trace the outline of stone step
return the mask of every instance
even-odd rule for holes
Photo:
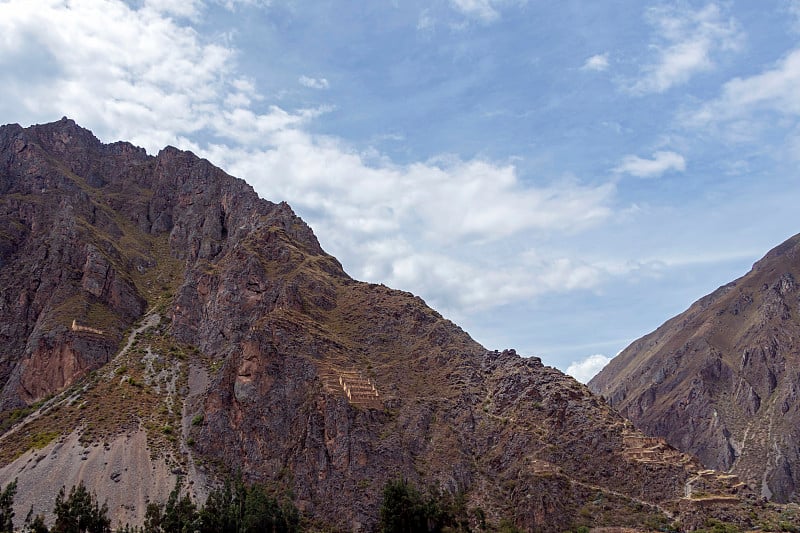
[[[327,363],[320,363],[318,370],[323,387],[328,392],[337,392],[347,397],[350,404],[365,407],[381,408],[382,404],[379,391],[373,380],[364,376],[362,371],[355,369],[342,369]]]

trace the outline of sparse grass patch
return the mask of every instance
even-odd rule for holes
[[[220,359],[211,362],[209,366],[209,370],[212,375],[215,375],[222,367],[224,363],[224,361]]]
[[[51,441],[59,436],[61,432],[55,431],[43,431],[32,436],[29,442],[29,448],[40,449],[48,445]]]
[[[0,416],[0,434],[4,433],[4,432],[36,410],[38,408],[38,404],[20,408],[4,412]]]
[[[711,518],[710,518],[705,521],[704,528],[695,530],[698,533],[738,533],[742,531],[740,527],[734,524]]]
[[[101,379],[102,372],[91,374],[62,393],[45,407],[41,416],[29,422],[26,427],[6,437],[0,450],[0,465],[6,464],[32,447],[41,448],[58,435],[67,434],[78,428],[85,428],[80,439],[82,443],[109,442],[116,434],[135,430],[143,425],[147,429],[149,446],[158,453],[177,447],[182,399],[178,393],[186,387],[186,365],[178,363],[178,354],[188,352],[185,348],[174,342],[165,334],[159,334],[140,344],[142,353],[149,349],[155,351],[158,345],[162,366],[169,371],[169,376],[157,373],[150,377],[146,376],[146,365],[138,363],[119,366],[112,375],[124,376],[120,379]],[[19,421],[39,407],[38,405],[7,413],[2,420]],[[174,381],[174,395],[168,395],[167,381],[160,381],[159,393],[144,381],[150,379]]]
[[[133,280],[140,293],[144,295],[148,302],[148,306],[160,314],[165,315],[171,304],[175,293],[178,289],[185,270],[185,264],[180,260],[171,256],[169,244],[169,237],[166,233],[159,236],[143,235],[142,239],[147,242],[149,249],[149,254],[155,261],[155,265],[140,272],[134,272]]]

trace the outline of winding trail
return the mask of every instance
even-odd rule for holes
[[[39,408],[22,419],[0,436],[0,444],[8,437],[35,420],[55,406],[71,400],[75,395],[64,396],[63,391],[47,401]],[[135,341],[137,336],[146,330],[159,324],[161,319],[159,313],[152,313],[145,316],[140,325],[129,334],[126,344],[114,358],[104,365],[104,367],[126,355]],[[107,379],[111,378],[114,374],[114,370],[108,368],[103,376]]]
[[[161,317],[158,313],[152,313],[145,316],[140,325],[136,328],[132,330],[128,337],[126,344],[110,362],[114,362],[125,356],[130,350],[138,335],[151,328],[156,326],[160,323]],[[113,374],[113,370],[109,369],[106,373],[104,377],[109,378]]]

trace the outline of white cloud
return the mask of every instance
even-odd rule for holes
[[[582,383],[587,383],[611,361],[611,358],[605,356],[600,354],[595,354],[589,356],[583,360],[574,362],[569,365],[566,372],[577,380]]]
[[[800,116],[800,52],[797,48],[771,68],[757,75],[746,78],[736,78],[725,83],[718,98],[705,104],[698,109],[686,115],[684,119],[688,124],[698,126],[719,122],[734,121],[743,118],[748,118],[756,112],[770,111],[783,115]],[[753,123],[748,120],[745,124],[745,129],[753,129]]]
[[[619,173],[629,174],[637,177],[648,178],[659,176],[670,170],[683,172],[686,167],[685,157],[675,152],[669,151],[658,151],[653,154],[653,159],[648,159],[633,155],[626,156],[614,170]]]
[[[501,16],[494,6],[498,2],[495,0],[450,0],[452,7],[469,17],[479,19],[485,22],[492,22]]]
[[[118,0],[87,0],[77,4],[16,1],[0,3],[0,56],[4,65],[0,77],[3,93],[0,108],[4,115],[18,117],[18,122],[30,122],[67,115],[92,128],[104,139],[128,139],[153,151],[167,144],[178,144],[182,138],[209,126],[220,112],[223,97],[232,91],[231,82],[237,79],[233,71],[235,51],[220,42],[202,42],[194,30],[146,6],[137,10]],[[49,62],[51,67],[47,75],[25,79],[25,72],[32,66],[31,53],[34,60]]]
[[[217,4],[221,5],[230,11],[235,11],[238,7],[242,6],[251,7],[268,7],[272,4],[271,0],[212,0]]]
[[[541,187],[524,186],[513,166],[449,157],[397,166],[384,158],[369,158],[337,139],[311,135],[300,128],[303,119],[289,120],[279,110],[276,121],[285,126],[247,139],[249,146],[214,146],[202,154],[249,181],[265,197],[287,201],[306,216],[326,247],[343,261],[350,272],[358,278],[383,282],[422,294],[441,309],[491,307],[549,292],[592,288],[607,277],[607,270],[559,257],[540,257],[523,253],[539,235],[579,231],[605,221],[611,214],[609,204],[615,190],[612,185],[586,186],[569,181]],[[251,131],[258,129],[256,117],[249,117],[253,124],[239,123],[236,130]],[[495,265],[509,247],[519,251],[503,259],[501,268]]]
[[[445,155],[400,166],[375,150],[361,152],[338,138],[310,134],[306,126],[329,107],[293,110],[264,104],[253,81],[238,74],[235,51],[226,41],[206,41],[191,27],[177,22],[172,11],[137,8],[118,0],[88,0],[68,6],[59,1],[35,6],[27,0],[0,3],[0,63],[11,68],[0,69],[0,112],[21,124],[54,120],[66,114],[107,141],[127,139],[154,152],[168,144],[192,150],[250,182],[265,199],[289,201],[312,225],[326,249],[338,256],[355,277],[382,282],[420,294],[442,309],[459,310],[492,307],[549,292],[591,289],[616,272],[606,265],[572,259],[562,254],[543,255],[530,252],[537,241],[585,230],[611,218],[614,184],[585,185],[575,180],[539,183],[523,182],[512,163]],[[25,66],[32,64],[30,54],[53,64],[40,78],[26,76]]]
[[[145,0],[144,4],[146,8],[150,9],[163,14],[194,19],[198,17],[203,6],[201,0]]]
[[[714,56],[719,52],[737,50],[741,45],[743,35],[733,18],[725,18],[718,5],[712,3],[698,11],[685,10],[674,6],[653,7],[646,11],[646,20],[657,29],[658,42],[651,46],[656,52],[655,61],[643,67],[639,78],[628,86],[628,90],[634,94],[661,93],[675,86],[687,83],[691,77],[698,73],[711,70],[715,67]]]
[[[297,80],[300,84],[308,88],[316,89],[321,90],[329,88],[329,81],[325,78],[314,78],[303,75]]]
[[[582,70],[604,71],[608,69],[609,65],[609,53],[604,53],[602,54],[597,54],[592,56],[587,59],[582,67]]]

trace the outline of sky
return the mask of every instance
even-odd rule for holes
[[[353,278],[414,292],[489,349],[513,348],[586,381],[619,351],[714,289],[742,275],[771,248],[798,232],[800,140],[800,0],[714,1],[371,0],[367,1],[243,0],[0,0],[0,123],[36,124],[70,117],[105,141],[128,140],[154,154],[167,145],[192,151],[251,184],[264,199],[287,202],[311,225],[325,250],[337,257]]]

